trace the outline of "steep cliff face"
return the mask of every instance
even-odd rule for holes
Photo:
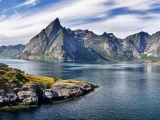
[[[110,33],[106,33],[106,32],[101,35],[98,35],[88,30],[80,30],[82,29],[75,30],[67,29],[61,26],[59,19],[57,18],[37,35],[33,38],[32,38],[23,51],[19,56],[18,54],[18,58],[22,59],[35,60],[59,61],[81,61],[87,60],[91,61],[95,60],[95,61],[100,59],[107,60],[125,60],[138,59],[142,58],[142,55],[145,54],[156,57],[160,56],[159,51],[160,51],[159,44],[160,32],[155,33],[151,37],[148,33],[142,32],[135,34],[129,36],[124,39],[120,39],[114,36],[114,34]]]
[[[144,32],[139,32],[141,33],[136,33],[138,34],[131,35],[127,37],[123,40],[123,45],[122,47],[124,51],[125,51],[128,56],[128,57],[141,58],[141,54],[144,53],[148,43],[148,38],[149,40],[150,36],[149,34]]]
[[[38,34],[33,38],[30,41],[26,46],[26,47],[23,51],[21,55],[18,57],[21,57],[23,59],[37,59],[41,57],[43,57],[43,56],[46,51],[47,47],[49,47],[57,37],[59,35],[60,31],[60,29],[62,29],[61,25],[60,24],[59,19],[55,19],[57,20],[53,21],[50,25],[45,28],[47,29],[44,29]],[[61,36],[60,36],[58,37],[63,37]]]
[[[58,18],[50,24],[47,28],[43,30],[37,35],[28,43],[26,47],[23,51],[21,55],[18,56],[19,58],[33,60],[44,60],[59,61],[63,61],[86,60],[94,60],[99,57],[96,56],[88,49],[83,46],[83,43],[70,34],[69,34],[67,30],[61,26]]]
[[[148,56],[159,57],[160,57],[160,32],[156,32],[158,33],[153,34],[148,41],[148,43],[145,51]]]
[[[83,30],[74,30],[76,31],[72,31],[72,35],[76,38],[83,42],[84,46],[89,49],[96,52],[96,54],[100,55],[101,57],[101,59],[109,60],[116,59],[120,60],[127,59],[127,56],[126,56],[121,48],[121,41],[117,38],[111,33],[105,33],[101,35],[97,35],[92,32],[93,31]]]

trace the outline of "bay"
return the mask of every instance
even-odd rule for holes
[[[11,59],[0,59],[0,61],[7,64],[11,67],[19,68],[29,74],[44,76],[52,77],[56,77],[64,79],[77,79],[93,83],[99,86],[95,91],[82,97],[75,99],[60,102],[52,104],[46,104],[42,105],[37,108],[15,112],[0,112],[0,120],[49,120],[110,120],[117,119],[130,120],[134,119],[141,120],[160,119],[160,65],[154,65],[145,63],[129,62],[106,63],[92,62],[48,62],[30,61]]]

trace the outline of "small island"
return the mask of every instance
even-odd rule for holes
[[[53,78],[41,76],[35,76],[28,74],[25,73],[25,72],[15,68],[12,68],[5,64],[1,63],[0,64],[0,110],[10,110],[14,109],[14,110],[23,108],[27,108],[35,106],[38,106],[39,104],[51,102],[68,99],[77,97],[82,96],[90,92],[94,91],[94,89],[98,87],[97,85],[93,85],[93,84],[82,81],[76,80],[64,80],[56,78]]]

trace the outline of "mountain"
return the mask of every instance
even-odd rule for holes
[[[64,27],[62,27],[58,18],[57,18],[38,34],[30,40],[30,41],[20,55],[18,55],[18,58],[22,59],[33,60],[37,60],[58,61],[78,61],[85,60],[89,61],[106,60],[110,61],[115,60],[127,60],[138,59],[142,58],[144,54],[149,55],[153,55],[151,56],[156,57],[160,55],[159,52],[159,44],[160,32],[155,33],[157,34],[149,35],[148,33],[142,32],[137,33],[129,36],[124,39],[120,39],[116,37],[113,33],[108,33],[104,32],[102,35],[98,35],[88,30],[83,30],[79,29],[75,30],[67,29]]]
[[[82,41],[80,41],[73,36],[64,28],[61,25],[58,18],[57,19],[44,29],[37,35],[33,38],[31,40],[27,45],[25,49],[23,50],[22,54],[18,56],[19,58],[33,60],[45,60],[60,61],[79,60],[93,60],[99,57],[98,55],[86,48],[84,46]]]
[[[62,61],[69,61],[90,60],[99,60],[97,59],[111,60],[112,58],[123,59],[127,59],[127,57],[124,53],[120,46],[120,42],[119,44],[118,39],[113,34],[109,34],[105,33],[102,35],[97,35],[90,31],[86,30],[77,30],[73,31],[69,29],[67,29],[61,26],[59,19],[57,18],[37,35],[31,39],[29,43],[27,44],[25,49],[23,51],[18,57],[18,58],[32,60],[41,60]]]
[[[154,34],[149,38],[147,46],[145,51],[148,56],[159,57],[160,57],[160,31],[158,32],[157,32]]]
[[[18,55],[24,50],[25,46],[26,45],[19,44],[17,45],[1,46],[0,49],[0,58],[16,58],[17,56]]]
[[[76,31],[72,31],[72,36],[73,36],[78,40],[76,41],[80,41],[84,43],[82,44],[88,49],[99,55],[102,59],[108,60],[112,60],[114,58],[115,60],[115,58],[119,60],[127,59],[127,56],[126,56],[121,48],[121,43],[119,39],[115,37],[112,33],[104,33],[101,35],[97,35],[91,31],[85,30],[74,30]],[[97,59],[99,59],[98,57]]]
[[[127,54],[129,58],[142,58],[141,54],[142,54],[144,53],[148,43],[148,40],[151,36],[147,33],[143,32],[139,32],[139,33],[134,34],[127,37],[123,40],[122,39],[122,44],[123,44],[122,48],[126,54]]]

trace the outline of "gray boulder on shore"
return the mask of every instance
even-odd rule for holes
[[[1,107],[9,105],[36,105],[40,103],[51,101],[61,100],[75,97],[82,96],[94,90],[98,86],[88,83],[82,84],[66,83],[62,83],[60,82],[55,84],[50,88],[44,87],[42,91],[37,84],[31,84],[33,85],[25,84],[18,88],[12,88],[11,85],[8,84],[6,88],[1,88],[0,91],[0,105]],[[2,84],[7,84],[5,80],[4,81],[0,81],[4,83]]]
[[[96,86],[89,84],[84,84],[86,85],[81,84],[77,84],[76,86],[76,84],[68,83],[55,83],[57,84],[53,85],[53,87],[49,89],[45,89],[43,92],[43,95],[44,99],[48,99],[52,100],[63,99],[75,97],[81,96],[91,91],[93,91]]]

